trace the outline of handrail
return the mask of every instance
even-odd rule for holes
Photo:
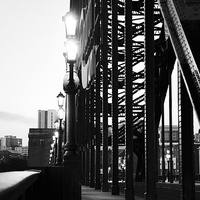
[[[13,171],[0,173],[0,199],[3,200],[9,200],[28,199],[35,199],[33,200],[37,199],[33,197],[36,195],[33,193],[37,193],[36,189],[35,184],[36,186],[38,185],[34,183],[36,183],[39,178],[41,171],[33,170],[28,170],[26,171]]]

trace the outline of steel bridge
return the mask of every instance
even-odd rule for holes
[[[81,78],[81,85],[76,98],[76,137],[80,150],[81,158],[82,184],[104,191],[109,191],[109,174],[108,170],[111,166],[112,176],[111,180],[112,194],[119,194],[118,156],[120,147],[124,147],[126,168],[125,183],[125,191],[126,199],[131,199],[134,195],[134,181],[146,181],[146,199],[154,199],[156,195],[156,183],[158,179],[157,171],[158,167],[158,127],[162,126],[162,165],[164,170],[165,163],[164,122],[165,111],[164,107],[167,91],[169,91],[169,99],[170,161],[170,169],[173,169],[172,152],[172,117],[178,118],[179,142],[179,181],[182,185],[183,197],[194,200],[194,188],[193,131],[193,109],[200,119],[200,73],[199,69],[200,61],[200,0],[134,0],[130,1],[124,0],[85,0],[81,1],[72,0],[69,8],[79,16],[79,28],[78,28],[81,51],[76,63],[76,67]],[[178,116],[173,116],[172,103],[172,73],[175,66],[178,67],[178,99],[177,104]],[[173,175],[170,171],[170,182],[173,182]],[[137,161],[132,158],[137,154]]]

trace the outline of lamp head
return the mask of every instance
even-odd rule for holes
[[[65,97],[61,92],[57,95],[58,105],[60,107],[62,107],[64,103],[64,97]]]
[[[78,44],[76,40],[71,38],[69,39],[65,42],[66,52],[66,57],[68,62],[74,62],[76,61],[76,57],[78,52]]]
[[[58,138],[58,131],[55,131],[55,139]]]
[[[170,152],[171,151],[167,150],[166,158],[169,159],[170,159],[171,155],[170,156]]]
[[[63,22],[65,23],[66,35],[67,38],[75,36],[76,32],[77,24],[77,17],[71,12],[67,12],[65,16],[62,17]]]
[[[58,111],[58,117],[61,121],[64,117],[64,110],[61,106]]]

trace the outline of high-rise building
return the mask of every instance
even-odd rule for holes
[[[39,110],[38,113],[38,128],[54,128],[54,122],[55,122],[57,118],[57,114],[56,110],[50,109],[52,110]]]

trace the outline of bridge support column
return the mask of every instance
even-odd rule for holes
[[[90,98],[89,97],[90,101],[90,187],[94,187],[94,175],[95,167],[94,169],[95,164],[94,159],[95,159],[94,154],[95,156],[94,149],[94,87],[93,82],[90,87],[90,96],[89,94]]]
[[[195,200],[195,187],[194,172],[193,143],[194,143],[193,138],[193,110],[184,82],[182,77],[181,82],[181,120],[182,140],[181,138],[182,146],[182,184],[183,200]]]
[[[145,87],[146,95],[145,99],[146,103],[145,114],[145,128],[146,126],[145,135],[145,141],[146,173],[146,188],[145,199],[148,200],[155,200],[157,199],[156,188],[157,173],[156,158],[156,146],[157,142],[156,142],[155,119],[155,85],[154,81],[155,77],[154,54],[154,0],[145,0],[145,64]]]
[[[95,167],[96,165],[95,172],[95,189],[101,189],[100,171],[100,156],[101,158],[100,153],[101,139],[100,122],[100,114],[101,110],[100,93],[100,66],[97,66],[96,71],[96,104],[96,143],[95,160]],[[98,54],[97,59],[99,62],[99,56]]]
[[[96,114],[95,112],[96,120],[96,126],[95,128],[96,138],[95,161],[95,189],[101,189],[100,170],[100,163],[101,153],[100,148],[101,144],[101,140],[100,121],[101,106],[100,91],[100,67],[100,28],[101,24],[99,19],[95,25],[95,29],[96,33],[94,37],[94,41],[96,46],[98,46],[98,48],[96,50],[96,80],[95,84],[96,100]],[[95,15],[96,19],[98,18],[100,11],[100,1],[95,1],[96,6],[95,9]]]
[[[102,7],[101,7],[103,15],[102,16],[102,54],[101,61],[103,69],[103,115],[103,161],[103,169],[102,186],[102,190],[103,192],[107,192],[109,191],[108,176],[108,56],[108,43],[107,39],[108,31],[108,5],[107,1],[102,1]]]
[[[128,1],[126,0],[125,3],[125,55],[125,100],[126,98],[125,105],[125,120],[126,148],[126,179],[125,198],[126,200],[130,200],[134,199],[134,195],[133,174],[133,122],[132,95],[133,97],[132,90],[132,86],[133,82],[132,81],[133,77],[132,72],[132,52],[133,54],[132,47],[132,31],[129,30],[132,30],[132,1]]]
[[[89,141],[89,91],[85,91],[85,185],[88,186],[89,186],[90,174],[89,176],[90,172],[89,169],[90,163],[90,159],[89,154],[90,156],[89,150],[90,152]]]
[[[113,170],[112,177],[112,195],[119,195],[119,188],[118,179],[119,181],[118,174],[118,125],[118,34],[118,27],[117,10],[117,6],[118,2],[116,0],[112,0],[112,49],[112,128],[113,132],[112,141],[112,161],[113,159],[112,168],[112,172]]]

